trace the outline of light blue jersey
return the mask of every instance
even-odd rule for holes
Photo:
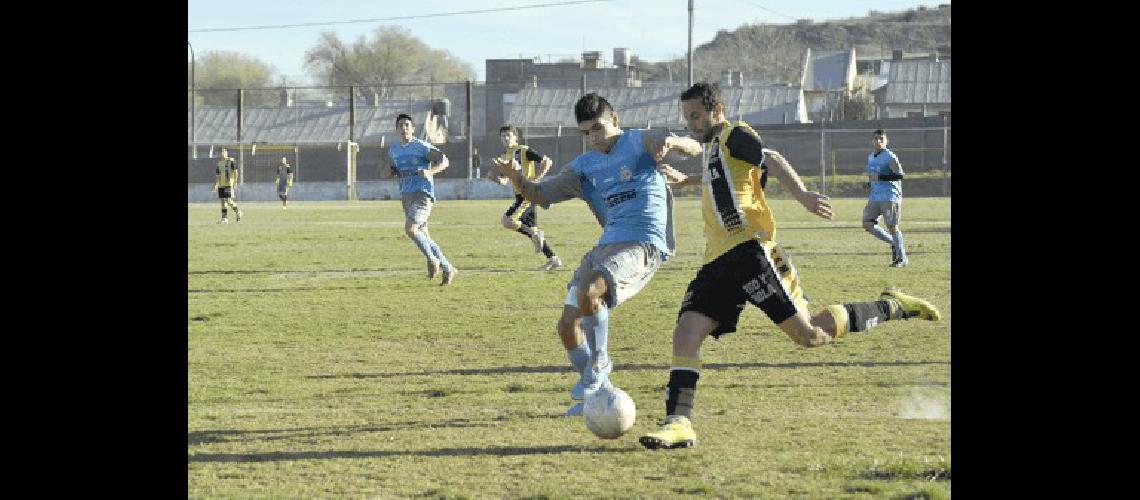
[[[596,200],[606,222],[598,245],[629,241],[643,241],[655,245],[666,259],[672,251],[672,238],[669,234],[671,214],[665,180],[658,172],[656,162],[643,145],[643,130],[631,129],[624,132],[608,154],[592,150],[573,159],[561,175],[540,184],[548,201],[554,203],[575,196],[581,196],[593,205]],[[579,184],[572,187],[569,183]]]
[[[901,203],[901,180],[894,181],[871,181],[871,189],[869,201],[881,201]],[[889,168],[892,160],[898,162],[897,155],[885,148],[877,153],[873,152],[869,153],[868,160],[867,173],[885,175],[895,173]],[[899,161],[899,174],[903,174],[901,163]]]
[[[396,141],[390,147],[388,153],[389,157],[397,172],[401,193],[413,193],[422,192],[427,193],[434,201],[434,184],[432,179],[420,175],[418,171],[430,168],[430,162],[427,156],[430,151],[439,151],[436,147],[422,140],[414,138],[406,144]]]

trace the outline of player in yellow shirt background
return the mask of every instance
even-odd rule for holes
[[[697,443],[691,422],[696,386],[702,364],[699,355],[700,345],[708,335],[718,336],[733,332],[746,301],[758,307],[796,343],[808,348],[823,345],[850,332],[863,332],[885,321],[916,317],[937,321],[941,314],[929,302],[904,294],[891,286],[882,292],[877,301],[830,305],[811,317],[796,268],[775,240],[776,224],[763,192],[769,173],[809,212],[827,220],[833,216],[828,196],[806,189],[795,170],[778,152],[764,149],[758,134],[744,122],[729,122],[725,117],[719,85],[699,82],[681,94],[681,112],[693,139],[705,144],[708,159],[700,176],[688,177],[676,185],[701,183],[705,241],[704,263],[684,294],[673,337],[673,355],[666,397],[666,419],[661,428],[640,437],[641,444],[649,449],[690,447]]]
[[[233,158],[229,156],[226,148],[220,149],[220,159],[216,165],[216,179],[213,188],[217,191],[221,204],[221,218],[217,223],[224,224],[228,223],[228,208],[232,207],[235,213],[237,222],[241,222],[241,212],[233,199],[238,177],[238,167]]]
[[[511,168],[513,163],[518,163],[522,168],[522,172],[526,179],[537,182],[547,174],[552,164],[551,158],[534,151],[522,142],[521,134],[518,128],[510,124],[500,127],[500,137],[505,149],[503,154],[493,159],[494,168],[489,169],[488,178],[505,185],[510,181],[503,172]],[[514,186],[515,201],[502,216],[502,224],[504,228],[523,234],[533,241],[536,253],[541,252],[548,259],[543,269],[552,270],[562,266],[560,258],[554,253],[545,240],[544,231],[537,227],[537,214],[536,207],[524,198]],[[536,165],[541,165],[541,171],[536,172]]]

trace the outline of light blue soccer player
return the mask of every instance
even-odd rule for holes
[[[437,243],[432,240],[428,231],[428,218],[435,200],[433,176],[446,169],[449,164],[447,157],[433,145],[413,137],[415,127],[411,116],[401,113],[396,120],[396,128],[401,141],[391,145],[388,152],[389,170],[392,175],[398,176],[402,203],[405,214],[405,232],[414,242],[427,259],[428,277],[433,278],[440,272],[441,266],[443,271],[442,285],[448,285],[454,280],[457,270],[446,258]]]
[[[600,223],[604,223],[603,232],[596,246],[583,257],[571,281],[566,305],[580,310],[582,330],[587,344],[573,347],[573,318],[559,323],[559,331],[571,362],[581,377],[571,396],[578,401],[601,387],[608,385],[613,363],[608,354],[608,330],[609,310],[631,298],[646,286],[659,267],[675,250],[671,202],[665,179],[658,173],[658,163],[670,149],[694,156],[702,153],[700,144],[689,138],[669,136],[663,131],[632,129],[622,132],[617,113],[605,99],[593,92],[580,98],[574,107],[580,132],[589,138],[593,149],[575,158],[558,175],[537,183],[526,180],[517,161],[505,172],[525,199],[543,207],[577,197],[601,205],[605,209],[594,211]],[[580,413],[580,405],[575,405],[567,414]]]
[[[872,151],[868,156],[867,174],[869,179],[870,195],[863,212],[863,228],[877,238],[891,245],[892,249],[892,260],[891,267],[905,267],[908,263],[903,236],[898,226],[901,216],[902,197],[901,192],[901,183],[904,173],[895,153],[886,147],[889,142],[887,135],[881,128],[873,131]],[[877,225],[877,219],[881,215],[890,235]]]

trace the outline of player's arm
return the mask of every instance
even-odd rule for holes
[[[449,161],[447,156],[437,149],[433,149],[427,153],[427,158],[430,164],[435,164],[435,166],[424,170],[428,175],[436,175],[449,167]]]
[[[768,171],[780,181],[781,185],[786,189],[811,213],[826,219],[831,219],[833,215],[828,196],[817,192],[807,190],[798,174],[795,170],[780,153],[774,150],[764,150],[764,156],[768,164]]]
[[[650,129],[643,132],[643,146],[645,150],[652,153],[656,161],[660,162],[669,151],[675,151],[688,156],[699,156],[703,151],[700,143],[690,138],[678,136],[670,135],[664,130],[654,130]]]
[[[518,161],[512,158],[507,166],[503,166],[503,171],[515,188],[524,198],[532,203],[539,205],[546,206],[550,204],[538,183],[532,181],[525,178],[523,174],[521,166]]]
[[[878,181],[891,181],[902,180],[904,175],[901,166],[898,161],[896,156],[891,152],[891,159],[888,167],[892,173],[888,174],[880,174],[876,176]]]
[[[394,164],[388,154],[383,153],[379,165],[380,177],[384,179],[391,179],[397,175],[397,171]]]
[[[700,183],[702,179],[698,176],[690,176],[677,170],[667,163],[658,163],[658,170],[665,178],[667,183],[676,186],[695,185]]]
[[[551,168],[553,161],[548,156],[537,153],[532,150],[528,149],[526,154],[528,159],[537,163],[541,166],[541,169],[533,179],[536,182],[544,178]]]
[[[293,183],[293,175],[292,171],[291,166],[290,166],[286,168],[287,178],[286,186],[291,187]]]

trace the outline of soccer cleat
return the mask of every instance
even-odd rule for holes
[[[902,258],[894,261],[890,266],[890,267],[894,267],[898,268],[905,267],[907,266],[909,262],[907,258]]]
[[[453,282],[454,278],[458,271],[454,266],[448,266],[443,269],[443,277],[441,285],[448,285]]]
[[[549,271],[562,267],[563,263],[558,256],[551,256],[543,267],[544,270]]]
[[[221,224],[226,224],[228,223],[228,219],[226,218],[222,218],[216,223]]]
[[[441,267],[440,262],[434,259],[429,259],[427,263],[428,268],[427,273],[427,278],[432,279],[439,275]]]
[[[565,416],[582,416],[584,408],[584,403],[578,402],[572,406],[566,411]]]
[[[532,231],[531,239],[534,244],[535,248],[535,253],[541,253],[543,246],[545,242],[544,237],[544,231],[537,228],[533,228]]]
[[[685,448],[695,446],[697,440],[690,421],[687,417],[680,415],[669,415],[658,430],[645,434],[639,438],[639,442],[648,449],[662,449]]]
[[[586,384],[581,376],[571,390],[571,396],[572,400],[579,401],[583,401],[585,396]]]
[[[903,311],[906,318],[916,318],[934,321],[939,321],[941,317],[940,312],[929,302],[920,298],[904,294],[896,287],[891,286],[885,289],[880,295],[879,300],[894,300],[899,304]]]

